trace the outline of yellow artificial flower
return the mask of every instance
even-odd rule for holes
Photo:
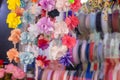
[[[20,7],[20,0],[7,0],[8,5],[8,9],[13,10],[14,10],[18,7]]]
[[[17,28],[17,26],[21,23],[20,16],[16,16],[18,15],[14,12],[12,12],[8,14],[7,18],[6,23],[8,23],[8,27],[11,28]]]

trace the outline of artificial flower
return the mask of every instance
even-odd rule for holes
[[[34,60],[34,53],[30,52],[22,52],[19,54],[20,60],[20,62],[25,65],[32,64]]]
[[[41,33],[47,33],[45,34],[49,33],[48,34],[53,31],[53,22],[49,20],[51,19],[47,17],[45,17],[41,18],[38,22],[37,25],[39,28]]]
[[[38,39],[38,47],[42,49],[43,50],[48,48],[49,44],[48,45],[48,40],[47,40],[43,38],[44,39]]]
[[[43,68],[49,65],[50,60],[49,59],[48,61],[46,56],[39,55],[36,59],[36,63],[38,67],[39,65],[42,69]]]
[[[36,38],[33,33],[27,32],[22,32],[21,34],[20,41],[21,39],[21,44],[23,44],[34,43],[35,42],[35,38]]]
[[[24,9],[22,8],[16,8],[16,10],[15,11],[18,16],[22,16],[24,11]]]
[[[21,69],[15,66],[14,68],[14,72],[12,76],[13,76],[14,79],[24,79],[26,75],[24,71]]]
[[[37,0],[30,0],[35,3],[39,1]]]
[[[16,16],[18,15],[14,12],[12,12],[8,14],[7,18],[6,23],[8,23],[8,27],[11,28],[17,28],[17,26],[21,23],[20,16]]]
[[[36,38],[40,33],[39,26],[38,28],[36,24],[30,24],[30,28],[29,26],[27,29],[29,32],[34,34]]]
[[[59,16],[59,11],[56,9],[49,11],[48,14],[51,18],[53,18],[57,16]]]
[[[79,23],[79,19],[75,16],[74,15],[67,17],[65,20],[65,21],[69,29],[71,30],[75,29],[78,25]]]
[[[26,75],[24,71],[18,67],[13,65],[14,64],[7,64],[9,65],[5,65],[5,72],[7,73],[11,73],[12,74],[12,78],[15,79],[21,79],[25,78]]]
[[[20,4],[21,2],[20,7],[22,8],[26,7],[26,4],[24,0],[20,0]]]
[[[65,45],[61,45],[62,43],[58,41],[57,42],[54,40],[50,42],[49,51],[49,58],[52,60],[58,60],[58,59],[66,54],[67,48]]]
[[[9,38],[8,39],[8,40],[13,42],[15,44],[19,42],[20,41],[20,37],[21,31],[20,29],[15,29],[11,31],[11,34]]]
[[[3,65],[4,65],[4,60],[0,59],[0,66]]]
[[[11,49],[8,51],[7,50],[7,55],[10,62],[12,62],[14,59],[15,62],[19,62],[19,55],[18,57],[19,53],[17,50],[18,49],[13,48]]]
[[[36,16],[38,16],[41,12],[41,7],[37,5],[39,4],[32,4],[32,5],[29,9],[30,13],[31,13]]]
[[[72,11],[76,12],[81,8],[82,4],[81,5],[81,0],[74,0],[74,3],[71,4],[70,7],[72,10]]]
[[[62,37],[64,34],[68,34],[69,30],[66,23],[63,21],[58,22],[54,23],[54,37],[57,38],[60,36]]]
[[[71,62],[71,60],[72,56],[68,53],[66,55],[61,57],[59,61],[60,63],[66,66],[70,66]]]
[[[31,12],[30,14],[30,11],[24,11],[23,15],[23,19],[22,17],[24,23],[34,23],[35,21],[35,14],[34,16]]]
[[[74,47],[76,43],[76,39],[75,38],[68,35],[64,35],[62,39],[62,44],[66,46],[68,47],[66,48],[73,48]]]
[[[20,0],[7,0],[8,5],[8,9],[13,10],[14,10],[18,7],[20,7]]]
[[[5,72],[8,73],[12,73],[10,74],[14,73],[14,69],[16,69],[16,67],[12,64],[7,64],[9,65],[5,65]]]
[[[45,17],[46,16],[46,12],[43,8],[41,12],[41,17]]]
[[[71,8],[69,8],[70,6],[70,4],[68,0],[56,0],[56,9],[58,9],[60,11],[67,11]]]
[[[74,3],[74,0],[69,0],[70,3]]]
[[[1,68],[0,71],[0,78],[3,78],[5,73],[5,70]]]
[[[43,9],[49,11],[53,10],[55,5],[55,0],[40,0],[40,2],[39,2],[42,8]]]

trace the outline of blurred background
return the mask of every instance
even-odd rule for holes
[[[7,10],[7,6],[6,1],[8,0],[0,0],[0,59],[2,59],[6,62],[8,62],[7,58],[6,53],[9,49],[13,47],[12,43],[8,41],[8,38],[10,34],[11,29],[8,28],[6,22],[7,15],[9,12],[8,8]]]

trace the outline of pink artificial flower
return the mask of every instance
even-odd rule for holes
[[[55,0],[40,0],[40,2],[39,2],[42,8],[43,9],[49,11],[53,10],[55,5]]]
[[[8,73],[14,73],[14,69],[17,68],[12,64],[7,64],[9,65],[5,65],[5,72]]]
[[[67,46],[69,48],[73,48],[74,47],[76,43],[76,39],[75,38],[68,35],[64,35],[64,37],[62,39],[62,44]]]
[[[72,10],[72,11],[76,12],[81,8],[82,4],[81,5],[81,0],[74,0],[74,3],[70,5],[70,7]]]
[[[14,69],[13,77],[17,79],[21,79],[25,78],[26,74],[25,73],[22,69],[19,68],[17,66],[15,70]]]
[[[51,33],[52,30],[53,32],[53,26],[54,28],[53,23],[50,19],[49,17],[43,17],[37,22],[37,26],[39,27],[41,33],[46,33],[47,34]]]
[[[79,19],[75,16],[74,15],[67,17],[65,20],[66,23],[70,30],[71,30],[77,27],[79,23]]]
[[[7,73],[11,73],[12,74],[12,78],[15,79],[23,79],[26,75],[22,69],[18,68],[19,67],[12,65],[14,64],[9,64],[5,66],[5,72]]]
[[[56,9],[60,11],[68,11],[70,7],[70,5],[69,0],[56,0]]]
[[[0,78],[3,78],[5,73],[5,70],[1,68],[0,71]]]

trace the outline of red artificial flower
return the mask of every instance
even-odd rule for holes
[[[48,45],[48,40],[47,40],[43,38],[39,39],[38,40],[38,47],[42,49],[43,50],[48,48],[49,44]]]
[[[62,39],[62,44],[67,46],[69,48],[73,48],[74,47],[76,43],[76,39],[75,38],[68,35],[64,35],[64,37]]]
[[[0,65],[3,65],[4,64],[4,60],[0,60]]]
[[[50,60],[49,59],[48,61],[46,56],[39,55],[36,59],[38,61],[37,64],[42,67],[42,66],[46,67],[45,66],[49,65]],[[39,62],[40,62],[40,63],[39,64]]]
[[[81,8],[82,4],[81,5],[81,0],[74,0],[74,3],[70,5],[70,7],[72,10],[72,11],[76,12]]]
[[[45,17],[46,15],[46,10],[42,9],[41,13],[41,17]]]
[[[71,29],[71,30],[77,27],[79,23],[79,19],[75,16],[74,15],[67,17],[65,20],[65,21],[69,29]]]

